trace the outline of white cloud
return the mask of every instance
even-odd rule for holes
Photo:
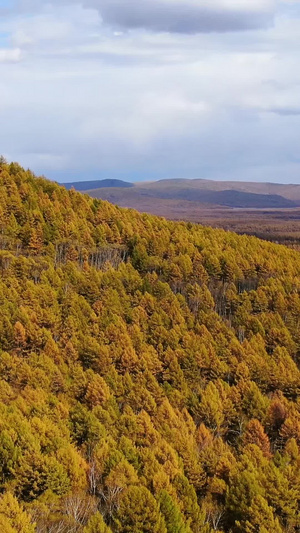
[[[20,48],[13,48],[9,49],[5,48],[0,49],[0,63],[13,63],[21,61],[22,53]]]
[[[34,44],[35,43],[43,41],[50,41],[54,42],[58,40],[65,40],[71,32],[72,26],[67,20],[58,20],[52,15],[40,15],[27,19],[25,19],[19,23],[17,28],[12,34],[12,40],[15,45],[20,47]]]
[[[297,180],[298,162],[298,133],[300,125],[299,71],[300,49],[299,39],[300,23],[299,4],[286,2],[284,7],[269,1],[215,0],[209,4],[211,12],[217,15],[219,32],[209,33],[205,29],[193,34],[190,26],[178,33],[154,26],[158,19],[153,11],[148,23],[134,30],[124,23],[121,29],[111,28],[102,8],[107,0],[89,0],[84,9],[79,3],[55,2],[46,4],[40,1],[23,3],[16,13],[8,13],[0,20],[0,57],[1,67],[0,90],[0,147],[5,155],[56,179],[112,176],[129,178],[172,177],[199,177]],[[151,0],[155,8],[163,4],[169,15],[164,20],[175,20],[175,5],[185,7],[189,21],[192,9],[205,6],[203,1]],[[224,12],[230,15],[238,13],[233,31],[224,32],[220,25]],[[259,22],[259,30],[237,31],[245,19]],[[148,0],[138,1],[141,5],[150,7]],[[110,0],[110,6],[117,6],[117,0]],[[264,24],[273,19],[274,23],[265,28]]]

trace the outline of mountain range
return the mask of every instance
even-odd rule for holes
[[[156,181],[131,183],[118,180],[108,180],[66,183],[67,188],[73,187],[77,190],[83,191],[94,197],[104,199],[121,206],[136,208],[142,211],[148,211],[159,214],[165,210],[167,215],[168,209],[185,208],[186,210],[209,206],[234,208],[269,209],[295,208],[300,206],[300,185],[268,183],[217,181],[202,179],[169,179]]]

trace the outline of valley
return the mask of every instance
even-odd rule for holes
[[[254,235],[261,238],[286,245],[293,248],[300,249],[300,186],[263,183],[223,182],[217,182],[206,180],[163,180],[156,182],[138,183],[121,182],[117,179],[107,187],[107,179],[100,182],[89,182],[88,186],[93,188],[84,188],[84,182],[79,184],[73,183],[73,187],[86,193],[93,197],[107,200],[122,207],[137,209],[138,211],[165,217],[172,220],[183,220],[221,228],[243,234]]]

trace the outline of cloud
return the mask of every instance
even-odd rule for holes
[[[87,0],[86,5],[97,8],[105,23],[117,26],[126,29],[142,28],[153,31],[174,32],[187,34],[191,33],[224,32],[247,30],[266,26],[272,23],[275,6],[275,0],[212,0],[208,1],[202,0],[126,0]]]
[[[25,47],[36,42],[45,41],[49,41],[52,43],[61,40],[65,40],[68,36],[71,30],[71,25],[66,21],[61,21],[50,15],[39,15],[26,19],[20,23],[12,35],[12,40],[15,45],[21,47]]]
[[[0,62],[2,53],[0,89],[0,147],[5,156],[59,181],[90,178],[115,177],[130,179],[145,179],[171,177],[198,177],[292,181],[299,181],[298,144],[300,97],[299,45],[300,21],[299,4],[286,2],[280,9],[270,2],[213,0],[209,3],[211,13],[219,15],[212,23],[236,14],[234,30],[241,27],[242,19],[249,28],[251,20],[260,20],[260,28],[249,31],[217,31],[210,33],[207,28],[194,32],[189,24],[174,32],[175,6],[185,9],[190,16],[204,6],[203,1],[159,0],[139,0],[150,11],[140,19],[142,26],[134,29],[123,21],[122,8],[118,15],[115,1],[85,0],[85,8],[78,2],[44,2],[32,0],[23,3],[22,9],[0,18]],[[169,16],[158,20],[158,5],[163,6]],[[274,14],[274,24],[264,27],[266,21],[271,21]],[[110,9],[110,16],[105,15],[104,5]]]
[[[288,116],[299,116],[300,114],[300,107],[298,108],[287,107],[283,108],[274,107],[273,109],[272,107],[268,110],[271,112],[279,115]]]
[[[13,63],[18,62],[20,61],[22,56],[22,52],[20,48],[14,48],[10,49],[4,48],[0,49],[0,63]]]

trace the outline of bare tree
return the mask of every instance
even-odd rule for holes
[[[225,513],[224,509],[222,508],[212,508],[207,514],[207,523],[209,523],[212,527],[214,531],[218,531],[220,529]]]
[[[97,511],[97,504],[95,498],[91,496],[87,495],[83,493],[74,493],[66,497],[64,501],[64,513],[76,523],[82,526],[86,524],[91,515]]]
[[[99,491],[99,496],[102,501],[103,513],[111,520],[115,513],[118,511],[120,502],[120,496],[125,487],[118,486],[114,486],[105,487],[105,489]]]

